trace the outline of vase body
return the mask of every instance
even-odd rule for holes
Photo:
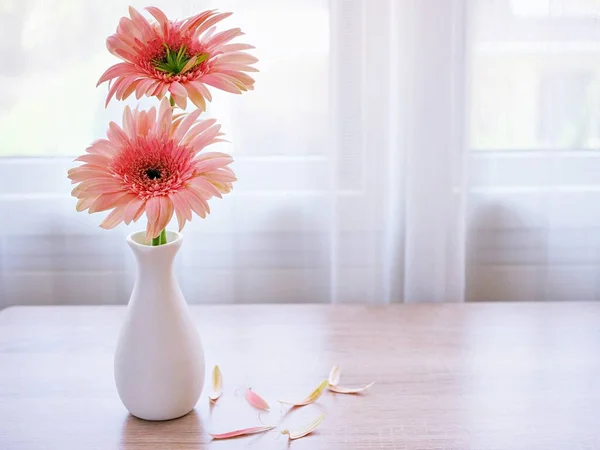
[[[167,244],[153,247],[144,244],[144,232],[136,232],[126,239],[137,260],[137,273],[134,287],[128,306],[125,320],[119,336],[114,363],[114,372],[117,389],[122,402],[131,414],[144,420],[168,420],[183,416],[193,409],[201,394],[205,375],[204,354],[200,338],[174,274],[173,267],[174,259],[182,243],[182,237],[177,233],[167,231]]]

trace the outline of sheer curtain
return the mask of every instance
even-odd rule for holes
[[[231,195],[211,203],[212,215],[187,225],[177,268],[182,289],[190,303],[307,302],[323,303],[573,299],[597,297],[595,214],[598,114],[597,66],[593,62],[597,33],[591,26],[596,13],[589,2],[510,1],[482,0],[260,0],[176,1],[155,2],[172,17],[183,17],[210,7],[236,11],[227,25],[243,27],[260,60],[256,91],[240,96],[216,95],[206,115],[218,118],[232,143],[218,145],[235,156],[239,181]],[[10,1],[0,9],[0,56],[11,63],[0,67],[0,230],[0,307],[16,304],[125,304],[133,282],[134,263],[123,237],[144,224],[104,231],[97,227],[103,216],[76,213],[65,171],[92,140],[103,136],[109,119],[119,121],[123,103],[113,102],[104,110],[105,87],[94,88],[97,77],[114,60],[103,45],[130,3],[118,0],[73,3],[63,0]],[[141,10],[145,3],[133,0],[133,5]],[[143,99],[142,108],[154,102]]]
[[[599,299],[600,225],[600,66],[600,2],[585,0],[482,0],[473,3],[472,19],[471,126],[469,236],[467,278],[467,300],[595,300]]]

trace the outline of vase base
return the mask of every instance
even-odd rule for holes
[[[152,422],[163,422],[180,419],[195,411],[195,408],[193,408],[187,412],[183,414],[177,415],[175,415],[171,417],[168,416],[164,417],[142,417],[134,414],[130,412],[129,413],[131,416],[137,419]]]

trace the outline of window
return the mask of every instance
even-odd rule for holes
[[[473,13],[473,32],[471,100],[472,182],[472,241],[469,252],[469,298],[488,300],[545,300],[596,299],[599,294],[597,284],[600,250],[597,239],[600,223],[597,206],[600,199],[600,88],[600,3],[591,1],[520,0],[516,1],[477,1]]]

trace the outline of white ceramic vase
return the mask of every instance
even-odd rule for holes
[[[204,354],[199,335],[193,322],[187,305],[174,275],[173,266],[174,258],[182,243],[182,236],[174,232],[167,232],[167,244],[153,247],[144,244],[145,235],[143,231],[129,235],[127,241],[137,260],[137,276],[127,310],[126,318],[119,337],[114,363],[114,372],[117,389],[122,402],[132,415],[145,420],[168,420],[183,416],[192,410],[200,397],[204,382],[205,371]]]

